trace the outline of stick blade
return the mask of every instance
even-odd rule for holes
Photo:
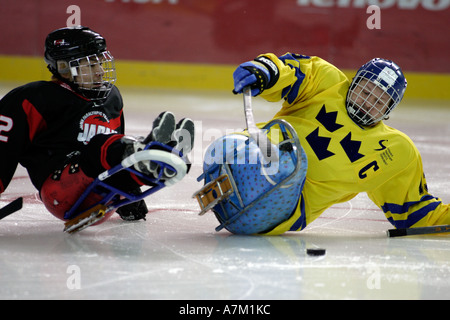
[[[23,208],[23,198],[21,197],[17,199],[8,204],[2,208],[0,210],[0,219],[2,219],[15,212]]]
[[[387,233],[388,237],[397,237],[415,235],[425,235],[432,234],[449,233],[450,231],[450,225],[439,225],[437,226],[429,226],[423,227],[407,228],[393,229],[387,230]]]
[[[391,229],[387,230],[387,236],[390,237],[397,237],[406,236],[407,234],[406,229]]]

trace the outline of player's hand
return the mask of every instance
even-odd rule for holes
[[[250,61],[242,64],[235,70],[233,74],[234,84],[234,88],[233,93],[237,94],[242,93],[244,88],[251,85],[251,92],[252,96],[256,96],[262,92],[267,86],[270,81],[270,75],[269,71],[265,66],[260,63],[256,61]]]
[[[145,218],[147,213],[148,213],[148,209],[146,204],[144,200],[139,200],[141,201],[134,202],[123,206],[117,209],[116,211],[123,220],[128,221],[146,220]]]

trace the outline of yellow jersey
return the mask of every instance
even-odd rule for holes
[[[289,53],[280,57],[270,53],[262,55],[275,63],[279,70],[279,78],[273,86],[262,92],[261,97],[272,102],[284,100],[282,107],[273,118],[286,120],[295,128],[308,159],[308,168],[303,190],[296,209],[293,215],[266,234],[271,235],[300,230],[313,221],[332,205],[348,201],[361,192],[366,192],[368,196],[384,213],[386,217],[396,228],[400,228],[444,224],[450,224],[448,212],[449,206],[428,193],[421,157],[417,149],[409,137],[403,133],[386,125],[382,121],[371,127],[362,127],[351,120],[346,111],[346,96],[351,82],[338,68],[318,57],[311,57]]]

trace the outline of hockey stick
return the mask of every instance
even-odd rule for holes
[[[249,85],[243,89],[244,109],[247,127],[250,136],[255,140],[263,155],[266,161],[270,162],[278,160],[278,156],[277,151],[266,134],[262,130],[257,127],[254,120],[251,99],[251,89]]]
[[[413,235],[424,235],[428,234],[449,233],[450,231],[450,225],[441,225],[439,226],[429,226],[425,227],[409,228],[393,229],[387,230],[387,233],[388,237],[397,237]]]
[[[0,210],[0,220],[17,211],[21,209],[23,205],[23,198],[21,197],[17,199],[8,204],[2,208]]]

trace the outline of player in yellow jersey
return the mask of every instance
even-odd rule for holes
[[[289,150],[284,143],[278,144],[280,165],[278,173],[268,175],[264,173],[264,161],[238,160],[261,152],[254,141],[241,134],[229,135],[216,140],[206,151],[203,177],[206,183],[213,183],[219,174],[227,174],[234,188],[227,194],[219,195],[211,207],[221,224],[217,229],[225,228],[234,233],[247,234],[279,234],[289,231],[300,231],[318,217],[333,204],[349,201],[359,193],[366,192],[369,197],[384,213],[387,219],[397,228],[450,224],[449,206],[428,193],[421,157],[416,147],[407,135],[384,124],[391,111],[400,103],[407,85],[406,80],[399,66],[389,60],[376,58],[363,65],[351,81],[336,67],[320,58],[288,53],[280,57],[270,54],[264,54],[251,61],[241,64],[234,73],[235,93],[242,93],[244,88],[250,85],[252,94],[273,102],[283,101],[282,107],[271,121],[260,126],[270,127],[271,135],[274,128],[291,127],[295,132],[286,131],[293,142]],[[293,150],[298,150],[292,159],[286,155]],[[282,178],[291,173],[290,180],[284,183]],[[286,125],[278,125],[276,121],[285,121]],[[270,191],[274,186],[281,187],[274,192]],[[282,168],[288,171],[283,176]]]

